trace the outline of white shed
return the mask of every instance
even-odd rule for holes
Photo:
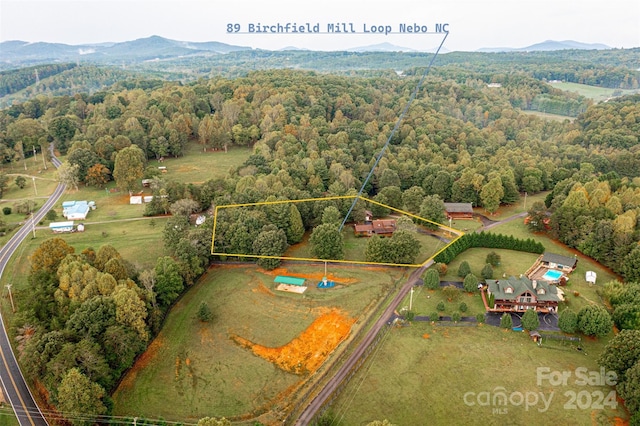
[[[595,284],[596,282],[597,275],[596,272],[592,271],[587,271],[585,277],[586,281],[591,284]]]
[[[63,222],[52,222],[49,224],[49,228],[55,233],[57,233],[72,232],[74,223],[73,221],[65,221]]]
[[[138,204],[142,204],[142,196],[131,196],[130,199],[130,203],[131,205]]]

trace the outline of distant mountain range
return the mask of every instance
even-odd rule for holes
[[[236,51],[251,50],[251,47],[238,46],[217,42],[187,42],[168,39],[158,36],[151,37],[118,43],[107,43],[76,45],[40,42],[32,43],[21,41],[8,41],[0,43],[0,62],[5,63],[13,63],[22,64],[31,62],[36,63],[66,61],[84,61],[113,63],[124,60],[129,61],[144,61],[156,59],[165,59],[196,55],[202,55],[223,54]]]
[[[520,48],[509,48],[505,47],[493,48],[483,48],[478,50],[478,52],[511,52],[520,51],[524,52],[545,51],[570,50],[572,49],[583,50],[597,50],[610,49],[609,46],[602,44],[592,44],[582,43],[570,40],[560,41],[547,40],[546,41],[529,46]]]
[[[250,47],[233,45],[213,41],[203,42],[178,41],[156,36],[152,36],[131,41],[116,43],[109,42],[92,44],[72,45],[57,43],[14,41],[7,41],[0,43],[0,69],[15,68],[51,62],[89,62],[101,64],[126,64],[157,60],[165,60],[189,57],[218,55],[241,51],[254,50]],[[486,48],[477,50],[483,52],[546,51],[569,49],[608,49],[609,47],[602,44],[588,44],[571,41],[547,41],[522,48]],[[418,52],[415,50],[387,43],[347,49],[352,52]],[[282,50],[308,50],[288,47]],[[449,51],[443,48],[441,54]],[[436,49],[429,49],[430,53]]]

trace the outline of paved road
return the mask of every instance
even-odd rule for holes
[[[417,284],[421,276],[424,272],[434,261],[429,261],[428,263],[417,269],[412,273],[407,281],[400,290],[380,317],[366,335],[359,345],[339,370],[323,388],[305,409],[298,418],[296,422],[296,426],[304,426],[308,425],[323,406],[326,401],[340,385],[356,365],[367,349],[375,339],[380,330],[384,327],[393,315],[395,310],[399,304],[406,296],[412,287]]]
[[[37,405],[23,377],[11,347],[2,316],[0,312],[0,321],[3,325],[0,329],[0,377],[6,398],[12,406],[21,426],[46,426],[48,423]],[[35,226],[55,204],[59,200],[65,189],[65,185],[59,184],[51,196],[40,209],[30,217],[0,251],[0,278],[13,253],[24,239],[31,233],[35,231]],[[56,167],[60,166],[60,161],[52,155],[52,162]]]

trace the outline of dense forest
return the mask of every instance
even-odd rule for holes
[[[48,56],[43,57],[45,64],[12,70],[5,67],[20,63],[17,58],[0,64],[0,86],[0,106],[7,106],[18,101],[22,102],[40,94],[53,95],[70,95],[81,92],[92,93],[124,79],[153,78],[190,83],[199,79],[244,77],[255,70],[288,69],[314,70],[318,72],[366,77],[391,77],[397,73],[408,75],[420,74],[433,57],[433,53],[415,52],[314,52],[299,50],[277,51],[254,50],[243,48],[223,54],[211,52],[165,57],[167,50],[175,49],[175,43],[153,36],[144,43],[131,42],[131,46],[121,56],[112,52],[108,55],[81,55],[73,59],[63,55],[57,60],[61,62],[74,61],[69,64],[49,65],[52,59]],[[469,78],[490,82],[499,82],[508,76],[516,74],[526,75],[540,81],[564,81],[620,90],[638,90],[640,86],[640,72],[637,68],[640,58],[640,48],[629,49],[591,50],[567,50],[539,52],[452,52],[438,55],[432,74],[445,79],[454,79],[460,83]],[[531,104],[513,105],[518,107],[575,116],[587,107],[582,103],[557,109],[557,105],[544,105],[550,100],[544,97]],[[36,86],[35,69],[39,72],[40,83]],[[54,68],[68,71],[51,73]],[[24,76],[17,85],[16,75]],[[145,60],[141,58],[157,58],[157,60]],[[33,61],[28,59],[27,64],[32,65]]]
[[[147,206],[147,215],[174,213],[164,231],[164,242],[173,257],[161,258],[153,271],[137,271],[109,247],[78,253],[61,243],[35,252],[31,279],[33,294],[22,294],[33,308],[16,319],[13,330],[17,336],[30,336],[20,356],[37,359],[26,372],[30,378],[41,381],[53,404],[65,389],[57,385],[84,375],[106,411],[109,405],[106,394],[159,327],[163,315],[181,291],[203,273],[210,261],[211,221],[197,228],[189,224],[188,215],[219,205],[349,195],[359,190],[418,81],[414,75],[342,76],[290,70],[251,71],[245,77],[200,79],[189,83],[127,80],[107,90],[56,97],[39,96],[0,111],[0,162],[14,161],[53,142],[66,158],[59,177],[68,184],[101,187],[113,179],[124,191],[139,187],[141,178],[151,179],[155,198]],[[445,68],[427,78],[365,189],[368,199],[419,215],[428,215],[432,205],[445,201],[473,203],[491,214],[502,204],[516,203],[522,195],[549,191],[545,204],[536,203],[529,214],[548,220],[549,226],[538,229],[598,260],[631,281],[640,281],[640,220],[640,96],[630,96],[595,105],[575,95],[564,93],[525,73],[495,75],[489,79],[473,71]],[[216,236],[218,249],[226,253],[281,255],[288,245],[298,242],[305,231],[312,231],[320,239],[336,239],[335,217],[343,217],[351,204],[341,199],[294,205],[285,203],[265,208],[225,210]],[[210,179],[199,185],[167,181],[145,163],[152,158],[182,156],[188,143],[200,144],[203,150],[249,147],[253,150],[247,161],[224,178]],[[547,121],[521,111],[543,97],[575,108],[576,121]],[[359,219],[365,208],[378,209],[361,203],[352,213],[352,219]]]

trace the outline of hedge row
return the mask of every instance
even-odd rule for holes
[[[543,244],[532,239],[519,239],[509,235],[482,232],[478,233],[469,233],[464,235],[436,256],[434,258],[434,262],[448,264],[461,253],[470,248],[475,248],[479,247],[488,248],[504,249],[520,251],[541,254],[545,249]]]

